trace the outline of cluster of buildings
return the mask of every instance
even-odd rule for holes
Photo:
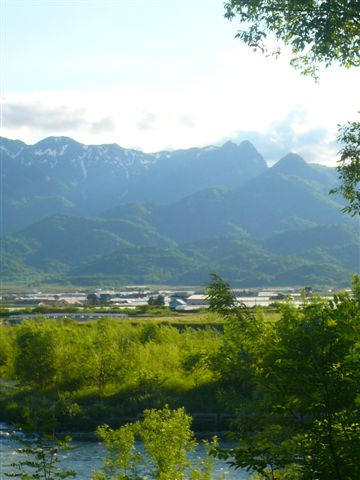
[[[208,298],[204,291],[165,289],[157,289],[146,287],[131,287],[121,290],[110,290],[78,291],[67,293],[48,293],[36,292],[20,294],[3,294],[0,298],[1,304],[22,308],[42,306],[85,307],[85,306],[114,307],[130,309],[149,304],[160,304],[168,307],[174,311],[183,312],[193,311],[208,307]],[[268,289],[258,290],[254,289],[244,290],[233,290],[238,302],[249,307],[258,306],[267,306],[275,302],[284,301],[289,298],[295,303],[301,303],[304,295],[308,296],[312,294],[311,286],[300,289]],[[161,299],[159,303],[153,301]]]

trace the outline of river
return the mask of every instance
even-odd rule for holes
[[[60,466],[64,468],[72,469],[77,473],[76,480],[90,480],[92,471],[101,469],[104,456],[106,452],[105,448],[101,443],[94,441],[72,441],[73,450],[62,452]],[[15,472],[13,468],[8,465],[24,457],[18,454],[16,450],[19,446],[18,442],[12,439],[10,429],[4,424],[0,424],[0,479],[5,480],[5,473]],[[247,479],[249,475],[243,471],[231,469],[222,461],[216,459],[214,469],[214,479],[216,479],[218,474],[223,474],[226,480],[243,480]],[[203,448],[199,447],[192,455],[193,458],[207,455]]]

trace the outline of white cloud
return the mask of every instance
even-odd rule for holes
[[[12,128],[21,129],[30,127],[33,129],[52,132],[54,130],[63,131],[72,130],[76,130],[82,127],[86,126],[87,122],[85,116],[85,108],[72,109],[61,105],[50,107],[38,101],[30,103],[17,103],[7,102],[4,104],[2,113],[4,125],[8,128]]]
[[[356,113],[360,108],[360,71],[333,68],[323,73],[319,84],[295,71],[288,64],[287,55],[276,60],[255,54],[245,47],[234,43],[234,47],[226,54],[206,80],[199,76],[182,88],[169,86],[165,89],[161,86],[147,85],[145,81],[137,86],[103,90],[36,92],[19,94],[10,92],[4,100],[3,135],[33,143],[48,135],[67,135],[85,143],[111,143],[116,142],[125,147],[139,147],[145,151],[155,151],[167,148],[184,148],[222,142],[230,138],[238,139],[246,132],[260,151],[263,145],[265,155],[275,155],[292,150],[308,156],[310,161],[335,164],[335,144],[337,124],[356,118]]]

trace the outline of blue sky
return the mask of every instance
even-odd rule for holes
[[[149,151],[197,146],[250,139],[268,161],[275,161],[291,150],[302,154],[308,161],[334,165],[337,147],[335,143],[337,124],[356,118],[360,105],[360,69],[347,71],[334,67],[322,73],[319,84],[293,70],[288,64],[289,56],[286,50],[278,60],[253,52],[234,39],[237,25],[224,19],[222,1],[151,1],[33,1],[1,0],[1,60],[2,135],[32,143],[50,135],[66,135],[85,143],[117,143],[123,146]]]

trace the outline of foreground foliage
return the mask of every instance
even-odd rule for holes
[[[342,144],[342,148],[340,152],[340,159],[338,162],[338,167],[339,177],[341,182],[339,187],[331,191],[333,193],[341,193],[348,202],[348,206],[343,209],[344,213],[348,213],[352,215],[360,215],[360,191],[359,187],[360,181],[360,122],[349,122],[342,126],[339,131],[338,141]]]
[[[239,18],[242,27],[236,36],[251,47],[258,48],[268,53],[269,49],[267,40],[271,33],[277,40],[283,42],[291,47],[293,55],[292,63],[306,74],[315,74],[319,63],[324,63],[328,66],[337,61],[342,67],[360,66],[360,15],[359,2],[355,0],[342,0],[338,1],[330,0],[315,0],[301,1],[291,0],[282,5],[277,0],[230,0],[225,3],[226,17],[230,19]],[[279,44],[270,53],[279,54]]]
[[[120,480],[145,480],[149,478],[157,480],[178,480],[187,478],[193,480],[209,480],[213,478],[212,473],[213,462],[210,457],[195,462],[189,458],[189,453],[194,451],[197,444],[191,429],[191,417],[186,414],[183,407],[176,410],[170,410],[167,406],[159,410],[145,410],[143,419],[131,424],[126,425],[116,430],[112,430],[108,426],[100,427],[98,431],[99,436],[105,443],[108,453],[104,463],[104,468],[102,472],[94,472],[93,480],[115,479]],[[140,441],[144,449],[140,450],[136,440]],[[217,445],[215,440],[213,446]]]
[[[315,480],[352,480],[360,477],[359,461],[360,455],[360,326],[359,279],[355,278],[353,297],[347,294],[337,295],[330,301],[312,301],[299,310],[289,305],[284,308],[280,321],[272,323],[262,321],[261,317],[251,317],[244,307],[238,306],[234,300],[229,304],[230,292],[225,293],[223,305],[215,295],[214,308],[226,315],[228,326],[225,331],[223,346],[213,360],[218,367],[219,377],[223,384],[222,396],[225,402],[237,409],[237,425],[239,445],[228,451],[218,449],[214,451],[219,457],[229,459],[233,465],[258,474],[257,478],[273,480],[281,478]],[[228,288],[224,281],[221,286],[222,292]],[[213,284],[209,291],[214,297]],[[222,282],[217,278],[217,284]]]

